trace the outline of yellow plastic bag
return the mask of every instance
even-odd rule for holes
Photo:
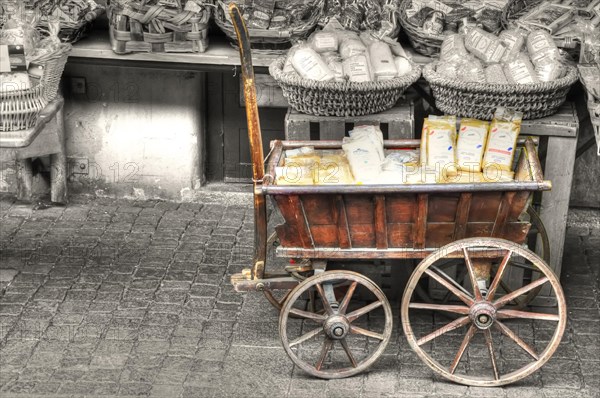
[[[511,171],[518,136],[520,132],[522,117],[522,113],[505,109],[506,108],[498,108],[491,123],[487,144],[483,160],[483,168],[493,167],[500,170]]]
[[[461,171],[480,172],[482,168],[482,160],[487,140],[489,126],[489,122],[467,118],[463,118],[461,122],[458,136],[456,152],[458,167]]]

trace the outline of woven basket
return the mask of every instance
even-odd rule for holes
[[[348,82],[320,82],[301,78],[295,75],[291,76],[283,72],[286,57],[280,57],[269,66],[270,74],[282,88],[284,97],[288,100],[291,107],[300,112],[318,116],[327,116],[350,117],[378,113],[392,108],[407,88],[418,80],[421,74],[421,70],[419,66],[413,64],[413,71],[408,75],[385,81],[360,83]]]
[[[323,11],[325,0],[314,0],[313,11],[309,18],[296,25],[290,26],[286,29],[264,29],[248,28],[250,42],[253,49],[264,50],[280,53],[289,48],[292,42],[306,38],[314,30]],[[226,35],[229,39],[232,45],[237,48],[237,37],[233,25],[227,18],[227,5],[222,0],[217,0],[217,9],[214,16],[214,20],[217,25]]]
[[[125,54],[133,52],[187,52],[198,53],[205,52],[208,48],[208,24],[211,12],[209,7],[204,7],[202,12],[179,11],[172,8],[168,8],[157,4],[157,0],[112,0],[108,8],[110,41],[113,51],[118,54]]]
[[[513,21],[517,20],[523,16],[533,8],[543,2],[543,0],[510,0],[504,8],[503,10],[501,22],[504,29],[508,29],[513,25]],[[579,43],[574,41],[569,38],[558,38],[554,37],[556,45],[566,50],[574,59],[578,59],[580,47]]]
[[[448,114],[485,120],[491,120],[497,107],[505,107],[523,112],[525,119],[536,119],[554,114],[564,102],[571,85],[577,81],[578,77],[577,69],[570,66],[566,75],[556,81],[524,85],[518,84],[496,84],[465,82],[445,78],[436,72],[437,61],[424,66],[423,75],[430,85],[432,89],[437,108]]]
[[[0,131],[17,131],[34,127],[40,113],[48,103],[52,101],[57,95],[60,81],[71,47],[69,44],[63,44],[58,50],[43,57],[36,60],[36,64],[43,66],[44,72],[39,82],[32,89],[7,92],[0,91]]]
[[[428,56],[434,56],[439,54],[441,45],[445,37],[444,35],[434,35],[423,32],[422,28],[414,25],[408,19],[406,11],[412,4],[412,0],[402,0],[399,7],[399,20],[402,27],[406,33],[414,49],[421,54]]]
[[[105,10],[103,6],[99,6],[91,12],[90,12],[83,18],[79,21],[75,22],[60,20],[60,30],[58,36],[63,43],[74,43],[86,37],[92,29],[93,25],[94,19],[104,14]],[[42,18],[42,20],[39,24],[39,29],[43,32],[48,30],[48,24],[46,19]]]

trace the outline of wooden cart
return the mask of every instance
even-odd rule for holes
[[[354,375],[370,367],[382,355],[392,336],[392,309],[384,293],[374,282],[358,272],[327,270],[327,262],[335,260],[423,259],[412,273],[405,289],[400,310],[401,323],[410,346],[427,366],[446,378],[459,383],[476,386],[495,386],[507,384],[528,376],[547,362],[559,345],[566,323],[565,299],[557,277],[543,260],[524,246],[531,224],[523,219],[533,193],[551,189],[551,183],[543,179],[534,139],[519,139],[521,150],[513,182],[434,184],[281,186],[274,183],[275,167],[283,164],[285,150],[309,145],[319,149],[340,149],[341,141],[273,141],[266,162],[263,155],[253,70],[247,32],[238,9],[233,4],[230,9],[239,40],[253,169],[255,234],[253,267],[231,278],[236,291],[261,291],[280,309],[279,330],[284,349],[298,368],[320,378],[340,378]],[[296,259],[298,264],[286,268],[288,274],[273,274],[266,271],[268,239],[266,197],[271,198],[285,222],[275,229],[279,242],[276,255]],[[524,306],[521,300],[544,285],[551,288],[558,304],[547,312],[537,312]],[[432,284],[447,292],[443,298],[423,300],[417,291]],[[385,148],[418,148],[420,143],[415,140],[385,141]],[[511,276],[513,268],[518,270],[517,286]],[[453,276],[448,271],[450,267],[464,271]],[[275,291],[283,291],[283,299],[276,299]]]

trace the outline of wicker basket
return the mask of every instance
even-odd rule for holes
[[[97,8],[90,12],[83,18],[79,21],[75,22],[60,20],[60,30],[58,36],[63,43],[74,43],[86,37],[92,29],[93,25],[94,19],[104,14],[105,10],[103,6],[98,6]],[[43,19],[39,24],[39,29],[42,31],[48,31],[48,25],[47,20]]]
[[[502,22],[503,29],[507,29],[511,27],[513,21],[517,20],[523,16],[533,8],[543,2],[543,0],[510,0],[504,8],[503,10],[501,24]],[[578,59],[580,47],[579,43],[569,38],[555,38],[556,45],[566,50],[574,59]]]
[[[577,68],[568,66],[568,73],[563,77],[551,82],[522,85],[518,84],[496,84],[465,82],[445,78],[436,72],[437,61],[424,66],[423,75],[430,85],[434,95],[437,108],[448,114],[485,120],[491,120],[497,107],[507,107],[524,113],[524,119],[536,119],[554,114],[564,102],[571,86],[578,78]]]
[[[292,42],[306,38],[315,28],[323,11],[325,0],[313,0],[314,2],[312,14],[307,19],[296,25],[290,26],[286,29],[264,29],[248,28],[249,36],[252,49],[272,51],[276,53],[280,53],[288,49]],[[217,9],[215,13],[214,20],[219,27],[227,36],[233,46],[237,48],[237,37],[233,25],[227,17],[227,6],[225,2],[217,0]]]
[[[378,113],[392,108],[407,88],[418,80],[421,74],[421,70],[419,66],[413,64],[413,71],[408,75],[381,82],[354,83],[350,82],[320,82],[301,78],[297,76],[283,73],[283,68],[286,57],[280,57],[270,65],[269,72],[282,88],[284,97],[288,100],[291,107],[300,112],[318,116],[327,116],[350,117]]]
[[[157,4],[157,0],[112,0],[108,8],[110,42],[113,50],[116,54],[124,54],[134,52],[187,52],[198,53],[205,52],[208,48],[208,24],[211,12],[208,5],[199,13],[172,9]]]
[[[406,33],[413,48],[421,54],[428,56],[435,56],[439,54],[440,48],[445,36],[443,35],[434,35],[423,32],[422,28],[414,25],[408,19],[406,11],[412,4],[412,0],[402,0],[399,9],[399,18],[401,26]]]
[[[36,64],[43,66],[44,71],[42,77],[39,82],[32,89],[7,92],[0,91],[0,131],[16,131],[31,128],[34,126],[40,113],[48,103],[52,101],[57,95],[60,81],[71,47],[69,44],[63,44],[58,50],[43,57],[36,60]]]

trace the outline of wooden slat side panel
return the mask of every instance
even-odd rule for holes
[[[470,222],[494,222],[497,215],[503,193],[499,192],[476,192],[478,193],[473,193],[468,218]]]
[[[310,229],[313,239],[315,247],[325,247],[329,248],[334,247],[339,247],[337,230],[338,231],[337,225],[332,224],[328,225],[310,225]]]
[[[382,195],[376,195],[374,199],[375,203],[375,215],[374,213],[375,223],[376,247],[379,249],[388,249],[388,244],[387,237],[388,239],[387,226],[386,214],[385,201],[385,197]]]
[[[453,240],[458,240],[464,238],[466,233],[466,228],[468,220],[470,207],[471,203],[472,195],[471,193],[462,193],[460,197],[457,207],[456,219]]]
[[[410,223],[389,223],[387,226],[389,246],[395,248],[413,248],[413,230],[414,224]]]
[[[459,199],[459,195],[430,195],[428,203],[428,222],[454,222],[456,218],[457,210]]]
[[[512,241],[519,244],[525,242],[526,236],[530,228],[530,224],[526,222],[511,222],[507,223],[503,234],[498,237]],[[466,230],[466,238],[479,237],[491,237],[493,231],[494,223],[468,223]]]
[[[309,248],[313,247],[313,242],[306,221],[303,208],[299,197],[290,195],[275,195],[274,198],[283,217],[286,223],[285,227],[290,229],[289,233],[285,233],[287,245],[282,242],[282,245],[287,246]],[[295,233],[296,238],[292,237]]]
[[[389,223],[413,223],[416,217],[417,200],[417,196],[413,194],[407,194],[405,195],[387,195],[385,203],[386,205],[386,218]]]
[[[428,222],[426,230],[426,242],[425,247],[430,248],[439,248],[453,241],[454,230],[455,224],[451,222],[447,223],[436,223]]]
[[[415,222],[415,229],[414,227],[413,232],[414,248],[421,249],[425,247],[426,228],[427,224],[428,216],[428,194],[419,194],[417,201],[418,201],[417,208],[417,216]]]
[[[336,218],[333,212],[333,202],[334,198],[330,195],[302,195],[302,201],[307,219],[310,226],[317,225],[334,225],[336,222]]]
[[[355,248],[375,247],[375,230],[374,203],[372,195],[345,195],[344,198],[348,223],[351,239],[351,245]]]
[[[335,211],[336,218],[335,223],[337,226],[337,235],[340,248],[344,249],[348,249],[352,247],[351,242],[350,232],[348,226],[348,221],[344,199],[342,195],[336,195],[334,203]]]
[[[349,228],[351,239],[351,243],[353,248],[374,248],[376,243],[375,238],[375,229],[374,224],[354,224],[349,226]]]
[[[496,217],[492,234],[493,237],[499,237],[503,235],[508,216],[510,209],[511,203],[514,196],[514,192],[505,192],[502,197],[501,203],[498,209],[497,217]]]

